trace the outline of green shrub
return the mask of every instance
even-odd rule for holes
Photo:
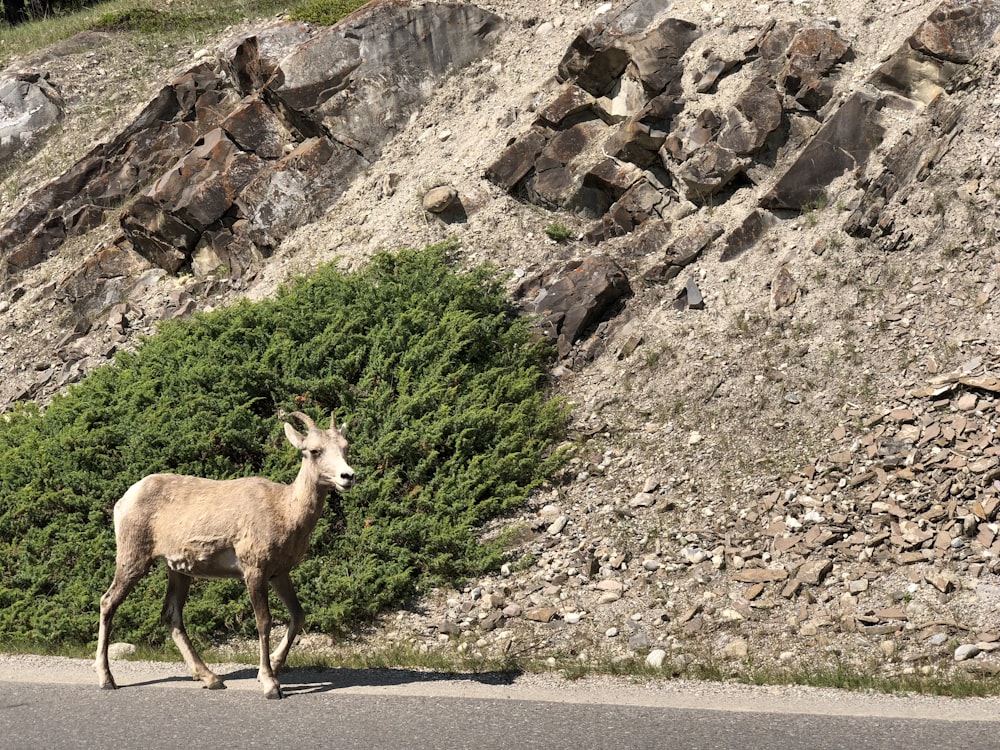
[[[563,460],[552,445],[564,434],[566,406],[545,396],[545,363],[550,351],[507,309],[501,284],[489,266],[458,274],[447,262],[448,245],[377,256],[366,269],[346,276],[329,266],[284,288],[272,301],[239,304],[185,321],[166,324],[133,353],[123,353],[43,410],[30,404],[0,418],[0,640],[85,644],[95,636],[99,600],[113,573],[112,506],[130,484],[150,472],[169,471],[221,478],[258,474],[289,482],[298,470],[298,456],[283,438],[280,411],[304,410],[323,423],[331,410],[350,422],[351,460],[360,481],[344,498],[335,498],[314,533],[311,554],[293,574],[313,627],[333,632],[407,601],[420,587],[482,574],[500,564],[503,549],[477,540],[477,529],[487,520],[517,507]],[[196,582],[186,612],[190,632],[203,637],[253,632],[253,617],[241,581]],[[159,643],[166,634],[158,620],[166,579],[161,568],[145,578],[118,611],[115,637]]]
[[[562,242],[572,237],[572,230],[561,223],[554,223],[545,227],[544,230],[545,234],[551,239],[557,242]]]

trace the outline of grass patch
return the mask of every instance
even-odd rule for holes
[[[355,0],[308,0],[298,3],[285,0],[221,0],[208,4],[194,0],[176,0],[165,9],[162,4],[132,0],[116,0],[97,4],[10,27],[0,25],[0,63],[5,65],[15,56],[27,55],[84,31],[106,31],[133,35],[138,39],[146,38],[158,44],[172,43],[183,44],[206,38],[230,26],[254,19],[270,23],[276,14],[287,13],[290,19],[321,25],[331,25],[366,3]]]
[[[29,404],[0,419],[0,641],[27,641],[44,644],[87,643],[95,634],[99,598],[111,579],[115,552],[110,510],[129,485],[148,473],[165,471],[219,478],[258,474],[289,482],[298,470],[299,458],[283,438],[280,413],[304,410],[324,425],[331,410],[348,421],[358,485],[322,518],[312,540],[311,555],[292,574],[313,628],[332,633],[371,618],[389,606],[400,606],[427,586],[454,583],[499,567],[505,552],[500,542],[480,542],[478,531],[486,521],[520,506],[532,490],[563,463],[563,453],[552,448],[565,431],[566,405],[544,396],[550,347],[533,336],[526,322],[510,315],[501,282],[489,266],[458,274],[448,263],[449,244],[377,256],[366,269],[346,276],[329,266],[284,288],[273,301],[240,304],[165,326],[133,353],[125,353],[42,410]],[[241,581],[197,582],[185,612],[191,634],[210,640],[254,632],[254,619]],[[158,644],[167,635],[158,620],[165,583],[161,569],[146,577],[118,611],[115,638]]]
[[[571,229],[560,223],[554,223],[546,226],[544,229],[545,234],[551,239],[557,242],[563,242],[573,237],[573,233]]]
[[[367,3],[357,0],[305,0],[292,6],[288,16],[293,20],[312,23],[320,25],[332,25],[343,19],[352,12]]]

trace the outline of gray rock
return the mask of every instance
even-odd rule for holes
[[[539,317],[538,326],[545,335],[556,341],[560,356],[568,354],[572,346],[593,324],[613,311],[619,300],[632,292],[624,272],[615,262],[603,255],[592,255],[581,261],[573,261],[523,283],[515,294],[525,312]]]
[[[49,81],[46,74],[35,71],[25,71],[0,80],[0,162],[27,146],[38,136],[58,123],[63,118],[63,102],[60,93]]]
[[[560,515],[551,523],[547,529],[547,532],[552,535],[557,535],[562,532],[568,522],[568,516],[564,515]]]
[[[955,649],[954,656],[955,661],[964,661],[975,657],[981,653],[982,649],[976,644],[962,644]]]
[[[645,651],[651,647],[652,643],[648,635],[643,631],[639,631],[631,636],[630,636],[628,644],[630,651],[637,652]]]
[[[327,28],[283,58],[268,86],[276,97],[300,117],[318,124],[335,140],[355,150],[369,163],[378,157],[388,140],[400,129],[433,88],[434,81],[484,55],[504,25],[498,17],[471,4],[432,4],[416,6],[371,4],[342,23]]]
[[[815,202],[833,179],[848,170],[856,169],[865,165],[869,156],[882,140],[885,130],[874,115],[880,105],[877,99],[858,91],[850,97],[824,125],[761,202],[764,207],[800,210]]]

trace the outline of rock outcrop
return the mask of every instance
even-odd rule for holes
[[[734,259],[747,250],[776,222],[825,203],[827,186],[844,173],[860,174],[885,135],[880,110],[901,96],[911,100],[931,137],[909,134],[896,144],[884,178],[877,180],[858,215],[847,224],[851,233],[868,233],[885,200],[929,161],[955,123],[944,88],[960,79],[963,69],[1000,26],[996,3],[946,1],[917,28],[902,47],[870,77],[865,88],[849,94],[838,74],[839,66],[854,55],[850,42],[828,23],[771,22],[736,60],[705,52],[706,68],[693,72],[699,93],[711,92],[728,75],[746,81],[731,108],[718,112],[684,101],[680,85],[685,51],[703,32],[693,24],[673,17],[661,3],[640,0],[617,10],[579,33],[557,69],[564,88],[539,111],[534,124],[487,167],[486,176],[503,189],[546,208],[570,210],[600,220],[585,236],[594,244],[654,224],[662,225],[657,234],[666,245],[672,223],[702,206],[723,204],[740,184],[774,184],[740,227],[724,239],[724,258]]]
[[[472,5],[408,5],[387,1],[369,5],[337,26],[318,31],[301,24],[281,24],[240,40],[220,63],[200,63],[163,88],[136,120],[42,190],[0,231],[0,255],[8,278],[54,254],[66,238],[86,232],[104,220],[106,212],[138,195],[119,216],[123,233],[113,244],[124,251],[133,251],[169,273],[223,269],[234,280],[248,275],[287,233],[322,214],[428,96],[436,80],[483,55],[502,26],[499,18]]]

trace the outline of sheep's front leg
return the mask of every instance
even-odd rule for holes
[[[290,616],[288,628],[285,636],[271,655],[271,665],[275,673],[281,670],[286,661],[288,653],[295,639],[303,628],[305,616],[296,594],[289,575],[285,573],[275,577],[269,583],[288,610]]]
[[[146,573],[148,566],[122,564],[119,560],[111,585],[101,599],[97,650],[95,663],[99,685],[102,689],[116,689],[117,686],[110,671],[108,657],[108,649],[112,620],[120,604],[134,588],[138,580]]]
[[[260,572],[246,573],[245,580],[252,607],[254,611],[259,638],[260,660],[258,680],[261,684],[268,699],[279,699],[283,697],[280,686],[271,667],[270,656],[270,633],[272,621],[268,603],[268,581]]]

